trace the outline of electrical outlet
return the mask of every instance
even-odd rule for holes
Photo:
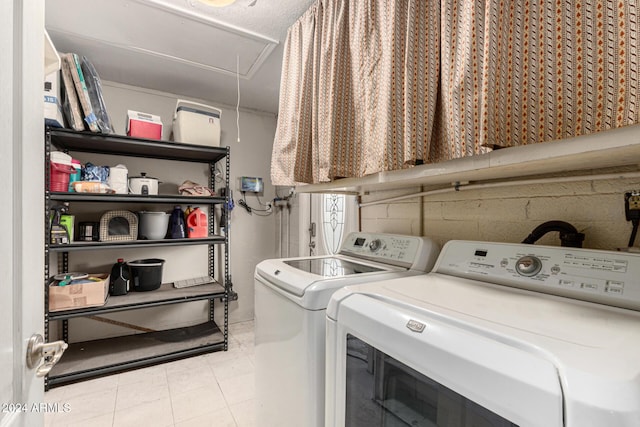
[[[640,190],[634,190],[625,193],[624,197],[625,201],[625,213],[627,221],[640,220]]]

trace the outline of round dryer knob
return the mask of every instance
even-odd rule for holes
[[[540,271],[542,267],[542,263],[540,259],[534,256],[522,256],[516,263],[516,270],[519,274],[523,276],[530,277],[535,275]]]
[[[372,240],[369,244],[369,249],[373,252],[377,251],[382,245],[382,243],[380,239],[374,239],[376,240]]]

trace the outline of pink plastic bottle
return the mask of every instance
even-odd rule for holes
[[[208,236],[208,227],[207,216],[200,208],[196,207],[189,214],[186,221],[187,225],[187,233],[189,238],[203,238]]]

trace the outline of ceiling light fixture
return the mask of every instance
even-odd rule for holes
[[[204,4],[215,7],[222,7],[227,6],[235,2],[237,0],[197,0]]]

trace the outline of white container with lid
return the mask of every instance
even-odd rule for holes
[[[65,165],[72,166],[72,156],[60,151],[52,151],[50,154],[50,160],[52,163],[56,163]]]
[[[109,168],[110,170],[108,180],[108,185],[118,194],[128,194],[128,171],[127,167],[121,164]]]
[[[197,145],[212,146],[220,146],[220,131],[221,109],[207,105],[184,100],[178,100],[173,120],[173,141]]]

